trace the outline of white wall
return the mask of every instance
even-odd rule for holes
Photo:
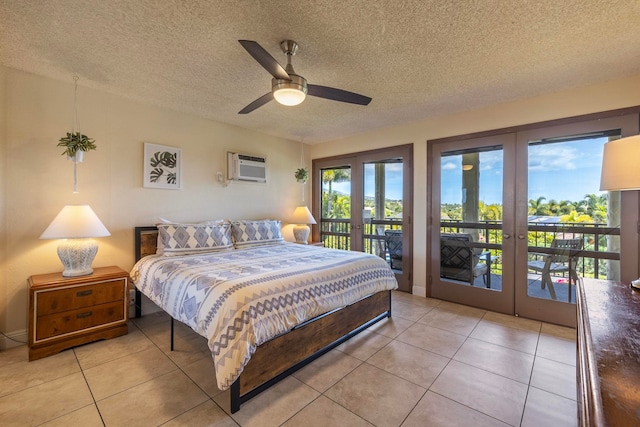
[[[300,143],[269,136],[181,113],[138,103],[83,87],[80,79],[78,93],[79,120],[82,132],[96,139],[97,149],[86,154],[84,163],[79,165],[79,194],[73,194],[73,164],[59,154],[64,150],[55,144],[72,126],[73,80],[62,82],[11,69],[0,67],[0,185],[2,192],[0,205],[0,330],[11,336],[23,337],[27,326],[27,280],[30,275],[61,271],[62,266],[56,254],[57,241],[39,240],[39,236],[65,204],[89,204],[112,234],[102,239],[94,266],[118,265],[128,271],[133,265],[133,226],[153,224],[160,215],[174,220],[191,221],[219,218],[275,218],[285,220],[301,202],[302,192],[294,177],[294,172],[300,165]],[[183,187],[180,191],[142,188],[143,141],[182,148]],[[268,180],[267,184],[235,182],[225,187],[216,182],[216,171],[226,171],[226,149],[268,155]]]
[[[640,105],[640,75],[597,85],[569,90],[523,100],[501,104],[453,115],[433,118],[401,126],[360,134],[352,137],[311,146],[310,153],[311,158],[320,158],[410,143],[414,143],[414,245],[413,249],[414,263],[414,294],[425,295],[428,276],[426,257],[427,209],[428,190],[426,186],[427,168],[427,140],[544,121]]]

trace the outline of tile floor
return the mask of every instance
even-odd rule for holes
[[[375,325],[243,405],[239,413],[228,415],[229,395],[216,389],[212,364],[205,340],[183,325],[176,327],[176,351],[169,352],[169,322],[163,312],[130,321],[129,335],[89,344],[29,363],[26,345],[0,352],[0,425],[93,426],[373,426],[576,426],[575,330],[504,315],[442,301],[393,292],[393,318]]]

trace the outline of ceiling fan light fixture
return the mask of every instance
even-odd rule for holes
[[[294,75],[290,75],[291,80],[290,81],[278,79],[273,79],[272,86],[272,91],[274,99],[279,103],[286,106],[293,106],[298,105],[303,102],[306,97],[307,89],[306,80],[300,76]]]

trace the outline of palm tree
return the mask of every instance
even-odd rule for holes
[[[351,170],[347,168],[343,169],[327,169],[322,171],[322,179],[323,183],[328,184],[327,197],[326,213],[326,217],[333,217],[332,208],[333,199],[332,188],[332,183],[335,182],[337,183],[350,181],[351,177]]]
[[[541,196],[534,200],[535,199],[530,199],[529,202],[529,215],[545,215],[547,214],[546,205],[541,202],[547,198],[543,196]]]

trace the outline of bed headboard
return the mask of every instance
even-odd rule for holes
[[[158,230],[156,226],[145,226],[141,227],[135,227],[135,260],[136,262],[145,256],[155,254],[157,249],[157,242]]]

